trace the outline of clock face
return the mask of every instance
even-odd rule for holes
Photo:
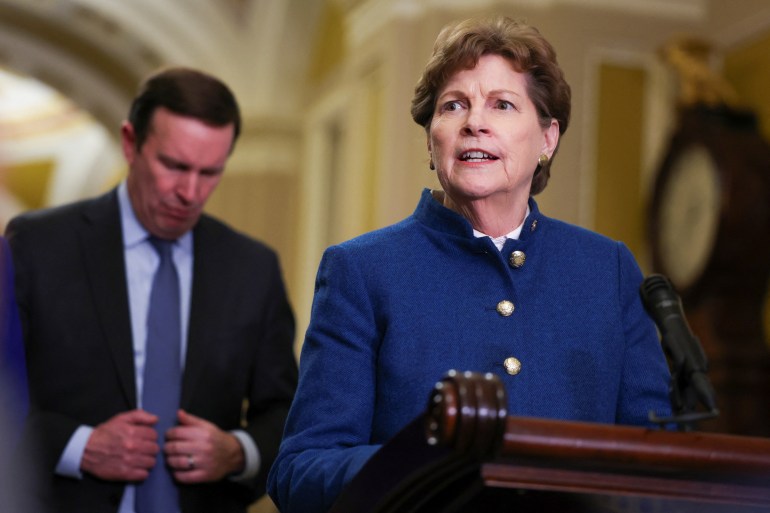
[[[719,222],[721,185],[717,167],[710,153],[702,145],[694,145],[687,148],[674,163],[663,189],[660,203],[659,234],[660,259],[665,272],[676,287],[680,290],[688,288],[703,272],[708,262],[716,239]]]

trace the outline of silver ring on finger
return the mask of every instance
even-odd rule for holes
[[[187,455],[188,469],[189,470],[193,470],[195,467],[195,461],[193,455],[189,454]]]

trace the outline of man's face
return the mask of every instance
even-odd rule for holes
[[[154,112],[145,142],[140,149],[136,149],[134,127],[128,122],[124,122],[121,132],[123,151],[129,166],[127,182],[129,196],[138,220],[152,234],[163,239],[176,239],[191,229],[197,222],[208,198],[220,181],[233,143],[234,128],[232,124],[221,127],[210,126],[197,119],[178,115],[164,108],[159,108]]]

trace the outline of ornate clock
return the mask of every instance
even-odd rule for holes
[[[681,296],[683,305],[694,333],[699,337],[710,362],[710,376],[717,392],[717,402],[722,414],[711,429],[741,434],[770,435],[770,410],[766,403],[770,388],[770,347],[763,332],[762,311],[770,277],[770,146],[759,132],[755,116],[751,113],[722,105],[710,106],[700,104],[680,108],[677,126],[656,177],[649,208],[648,238],[651,245],[653,270],[668,276]]]
[[[770,225],[770,149],[757,130],[755,117],[751,113],[720,107],[693,106],[680,111],[679,126],[671,138],[668,150],[657,175],[650,207],[649,239],[652,247],[653,268],[669,277],[681,295],[692,303],[717,285],[727,285],[719,277],[730,275],[732,280],[742,281],[743,276],[757,282],[757,271],[770,272],[770,243],[765,243]]]
[[[709,148],[700,143],[694,142],[679,153],[670,164],[658,198],[655,238],[655,246],[658,250],[658,265],[680,291],[690,289],[702,276],[715,248],[720,218],[720,206],[722,186],[719,168]]]

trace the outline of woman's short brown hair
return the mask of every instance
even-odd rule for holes
[[[537,29],[523,22],[504,16],[473,18],[449,25],[442,29],[434,45],[433,52],[416,86],[411,108],[411,113],[415,122],[429,131],[434,112],[437,95],[449,78],[460,69],[473,69],[481,56],[489,54],[499,55],[509,60],[516,70],[527,75],[528,93],[536,108],[543,128],[547,127],[553,118],[558,121],[560,135],[565,132],[569,122],[571,106],[571,91],[556,60],[556,54],[552,46]],[[551,160],[535,172],[531,188],[531,195],[537,194],[544,189],[550,176]]]

